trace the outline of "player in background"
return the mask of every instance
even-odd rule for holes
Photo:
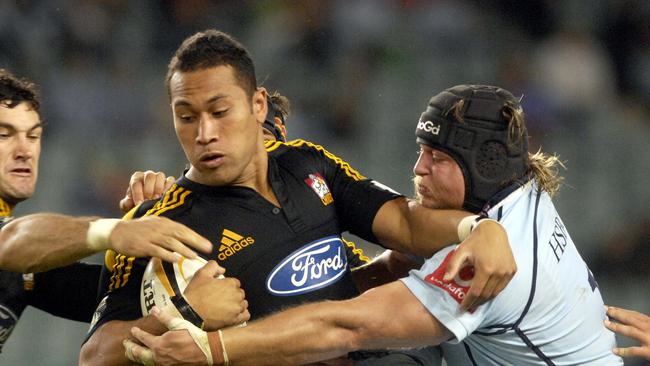
[[[300,140],[285,144],[280,142],[264,144],[260,127],[267,114],[266,90],[257,87],[253,65],[247,52],[240,44],[224,33],[208,29],[185,40],[170,63],[167,80],[176,133],[190,163],[190,169],[177,181],[179,205],[166,209],[164,201],[151,212],[163,214],[193,225],[205,236],[228,243],[222,236],[237,232],[239,237],[250,236],[256,244],[234,256],[233,251],[222,253],[216,248],[210,258],[219,257],[229,273],[240,279],[249,299],[251,314],[260,315],[279,306],[319,298],[339,298],[350,294],[321,296],[344,285],[349,275],[341,265],[340,251],[328,252],[319,265],[335,266],[337,270],[328,272],[342,280],[325,282],[323,277],[312,278],[315,287],[304,288],[299,276],[272,277],[281,270],[293,270],[287,264],[294,250],[307,249],[311,242],[320,245],[327,237],[336,242],[341,232],[348,230],[393,249],[428,256],[452,242],[467,238],[452,260],[449,276],[464,265],[473,265],[476,271],[472,288],[466,298],[488,297],[503,288],[515,269],[502,227],[494,222],[479,223],[468,237],[469,226],[459,234],[458,227],[469,214],[463,211],[427,209],[362,176],[347,164],[321,147]],[[163,330],[151,317],[137,318],[139,307],[139,282],[146,262],[134,262],[126,284],[110,292],[106,308],[82,349],[80,364],[121,364],[125,362],[120,340],[127,336],[131,326],[136,325],[155,331]],[[297,295],[280,300],[268,291],[286,291],[276,286],[275,279],[284,284],[291,279],[292,287],[286,290]],[[259,209],[263,211],[248,220],[248,215]],[[220,212],[218,215],[197,215],[202,212]],[[265,261],[253,258],[263,252]],[[257,208],[246,210],[245,202]],[[340,248],[340,244],[333,244],[327,249]],[[253,299],[252,292],[262,297]]]
[[[108,248],[125,252],[135,256],[157,256],[167,260],[176,260],[178,253],[190,257],[197,256],[188,246],[204,251],[210,251],[211,245],[207,240],[181,224],[159,217],[152,217],[127,223],[114,219],[103,219],[96,217],[76,217],[47,213],[35,214],[13,219],[12,212],[16,205],[32,196],[37,178],[43,126],[39,108],[40,102],[34,84],[18,78],[6,70],[0,68],[0,295],[0,352],[26,306],[31,305],[55,315],[74,320],[89,322],[97,301],[97,285],[100,271],[98,266],[80,263],[42,273],[34,273],[71,264],[77,260]]]
[[[416,189],[421,204],[434,208],[466,208],[505,225],[519,270],[506,288],[493,299],[471,312],[458,312],[458,305],[467,293],[473,275],[467,266],[451,281],[444,281],[443,275],[456,248],[446,248],[427,260],[420,270],[412,271],[407,278],[370,290],[351,300],[314,303],[283,311],[244,327],[206,333],[187,322],[156,310],[153,314],[172,330],[161,336],[154,336],[134,327],[131,332],[147,349],[125,339],[126,352],[133,359],[145,364],[163,366],[180,364],[249,365],[304,364],[343,355],[355,349],[418,346],[441,344],[447,365],[620,365],[623,361],[610,351],[616,345],[614,335],[602,325],[606,315],[601,295],[592,274],[578,253],[549,197],[559,189],[558,160],[541,152],[529,153],[523,111],[517,98],[504,89],[489,86],[461,85],[446,90],[432,98],[417,124],[416,135],[421,151],[414,168]]]
[[[0,173],[0,213],[4,219],[0,237],[0,268],[16,272],[38,272],[67,265],[102,250],[110,248],[136,256],[156,256],[168,261],[176,261],[180,255],[193,258],[197,255],[188,246],[207,252],[211,249],[211,243],[182,225],[160,217],[123,222],[118,219],[101,219],[97,217],[72,217],[64,215],[44,213],[29,215],[15,219],[11,217],[14,206],[33,195],[37,177],[43,127],[39,110],[40,102],[32,83],[18,79],[5,70],[0,69],[0,148],[2,169]]]

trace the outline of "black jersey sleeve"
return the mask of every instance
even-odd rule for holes
[[[376,214],[383,204],[402,195],[384,185],[363,176],[346,162],[322,147],[302,140],[297,140],[292,143],[302,149],[310,151],[314,158],[318,160],[318,164],[325,180],[332,194],[337,213],[341,223],[343,231],[348,231],[366,240],[377,243],[377,239],[372,231],[372,224]]]
[[[85,322],[90,322],[97,304],[98,283],[102,266],[98,264],[90,264],[78,262],[71,265],[40,273],[34,273],[32,289],[26,292],[28,304],[56,316],[62,317],[67,319]]]
[[[87,335],[87,339],[102,325],[113,320],[123,320],[125,321],[138,319],[142,317],[140,302],[140,286],[145,267],[148,262],[148,258],[140,258],[126,257],[124,260],[125,266],[124,273],[120,274],[113,273],[110,277],[112,282],[109,286],[111,287],[105,297],[101,300],[96,309],[91,323],[91,327]],[[123,285],[118,282],[123,280]],[[108,271],[105,267],[102,271]]]
[[[27,304],[26,292],[23,280],[23,274],[0,270],[0,354],[5,343],[11,334]],[[7,217],[0,219],[0,228],[12,219]]]
[[[105,262],[101,272],[97,293],[100,299],[92,318],[90,329],[84,342],[102,325],[113,320],[134,320],[142,317],[139,301],[140,286],[143,274],[149,258],[140,258],[128,257],[110,250],[105,254]],[[157,203],[153,200],[144,202],[125,215],[123,219],[130,219],[142,217]]]
[[[0,270],[0,354],[4,344],[10,336],[27,304],[27,301],[23,284],[23,276],[22,274]]]

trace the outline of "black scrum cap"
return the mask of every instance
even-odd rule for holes
[[[422,114],[416,128],[417,143],[422,144],[444,151],[453,157],[463,172],[465,183],[465,194],[464,207],[473,212],[479,212],[487,201],[507,183],[524,175],[526,170],[528,144],[526,131],[523,125],[522,138],[509,139],[508,122],[503,113],[505,105],[517,109],[521,108],[519,101],[507,90],[493,86],[475,85],[459,85],[448,89],[431,98],[427,108]],[[462,121],[457,121],[452,110],[459,101],[463,101],[461,112]]]

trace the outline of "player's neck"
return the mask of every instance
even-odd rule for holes
[[[268,176],[269,169],[268,166],[268,154],[263,145],[251,163],[254,169],[253,174],[250,175],[247,186],[253,189],[257,192],[264,198],[275,206],[280,207],[279,202],[272,189]]]

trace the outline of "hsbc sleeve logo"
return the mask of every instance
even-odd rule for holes
[[[451,257],[455,252],[455,250],[448,252],[445,258],[434,272],[424,277],[425,281],[447,292],[454,300],[460,304],[466,295],[471,284],[471,281],[474,275],[474,268],[470,266],[463,267],[456,276],[455,278],[448,282],[443,281],[444,274],[449,261]]]

